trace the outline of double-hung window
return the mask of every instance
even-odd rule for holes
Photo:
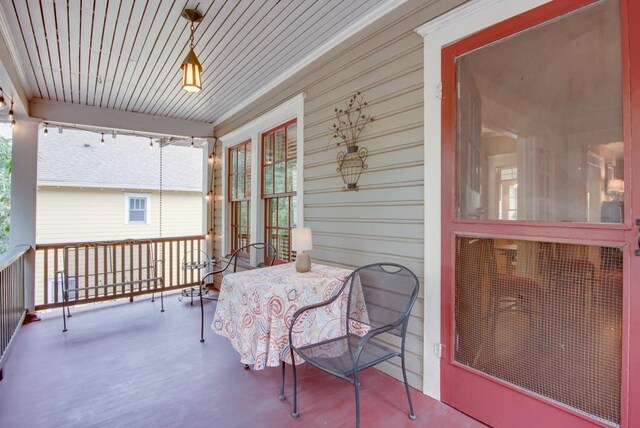
[[[223,193],[223,198],[226,202],[222,211],[223,232],[220,237],[222,250],[226,255],[248,243],[265,242],[273,245],[277,250],[277,258],[281,261],[295,261],[295,253],[291,249],[291,228],[303,226],[303,165],[304,94],[300,94],[244,125],[220,137],[222,144],[222,164],[225,171],[221,174]],[[258,250],[244,255],[252,266],[264,260]]]
[[[149,224],[149,215],[150,195],[146,194],[125,194],[125,224]]]
[[[297,124],[294,120],[277,127],[262,134],[262,196],[264,200],[265,214],[265,241],[277,247],[279,260],[288,261],[293,260],[290,238],[291,234],[291,229],[295,223],[297,206],[296,202],[297,182]]]
[[[251,140],[245,142],[228,149],[228,181],[229,187],[228,192],[229,196],[231,220],[230,223],[230,232],[231,250],[234,251],[242,247],[251,243],[250,226],[251,186]]]

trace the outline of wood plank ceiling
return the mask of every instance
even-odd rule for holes
[[[206,0],[198,2],[177,0],[0,0],[0,13],[8,24],[23,74],[29,98],[50,100],[211,123],[287,70],[370,10],[389,0],[270,0],[262,1],[240,0]],[[196,7],[206,15],[195,31],[195,51],[203,67],[203,91],[193,94],[182,91],[180,65],[188,51],[189,23],[180,16],[185,7]]]

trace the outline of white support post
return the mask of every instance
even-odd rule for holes
[[[38,144],[38,123],[26,120],[19,120],[13,132],[12,145],[12,157],[10,239],[10,246],[27,245],[31,247],[25,258],[25,306],[32,314],[35,310],[35,260],[36,226],[37,178]]]

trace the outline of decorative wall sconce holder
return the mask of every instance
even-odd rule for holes
[[[334,141],[337,146],[343,145],[347,146],[344,151],[340,151],[337,156],[338,167],[336,171],[340,173],[344,182],[343,191],[359,191],[358,182],[363,170],[367,169],[368,165],[365,163],[368,156],[368,150],[364,147],[359,147],[358,140],[366,125],[375,119],[370,115],[366,115],[364,111],[368,104],[364,99],[364,95],[359,91],[352,96],[348,100],[344,109],[335,108],[336,121],[333,125],[332,131],[333,135],[330,143]]]
[[[357,185],[361,174],[368,166],[365,162],[368,156],[368,150],[364,147],[360,148],[356,145],[348,145],[344,151],[340,151],[337,156],[338,166],[337,170],[342,176],[344,184],[343,191],[357,191],[360,189]]]

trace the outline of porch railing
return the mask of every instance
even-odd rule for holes
[[[204,266],[208,256],[205,251],[203,235],[193,236],[162,238],[147,238],[143,240],[152,244],[152,251],[140,251],[136,248],[127,248],[127,246],[139,246],[140,238],[133,241],[99,241],[101,246],[109,245],[111,251],[115,254],[125,254],[132,255],[122,269],[129,271],[142,271],[152,264],[160,261],[154,268],[158,270],[156,274],[162,277],[165,291],[198,285],[201,277],[205,273],[204,269],[185,268],[185,264],[189,266]],[[64,257],[65,247],[98,244],[89,241],[68,243],[42,244],[36,245],[36,275],[35,306],[37,310],[61,307],[63,303],[62,280],[56,273],[64,270]],[[91,267],[86,271],[116,273],[110,271],[121,268],[114,265],[102,250],[87,252],[81,263]],[[114,287],[108,294],[100,297],[86,293],[74,294],[73,304],[81,304],[130,297],[130,293],[123,288]]]
[[[26,311],[24,287],[25,259],[25,255],[30,247],[26,246],[21,246],[13,248],[0,259],[0,380],[1,378],[2,368],[17,332],[24,321]]]

